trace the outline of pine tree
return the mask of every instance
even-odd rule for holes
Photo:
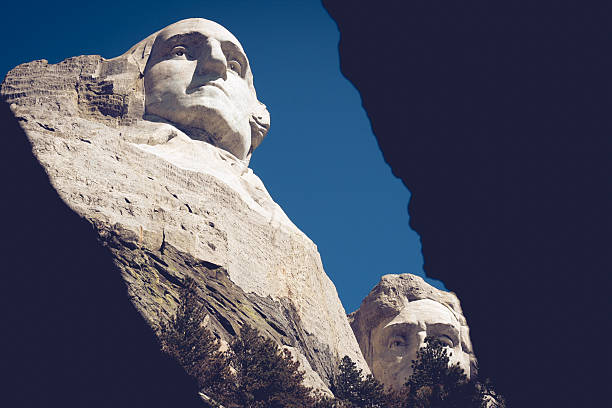
[[[302,384],[304,373],[299,370],[299,364],[293,360],[288,350],[281,351],[273,341],[260,335],[257,330],[246,323],[242,328],[240,335],[235,338],[231,345],[232,353],[231,361],[236,373],[236,391],[235,402],[244,408],[304,408],[313,406],[314,400],[310,394],[312,390]]]
[[[386,406],[385,402],[387,398],[383,385],[376,380],[373,376],[369,374],[364,377],[362,370],[357,368],[356,364],[346,355],[342,360],[339,366],[339,372],[332,384],[332,391],[339,402],[339,406],[350,408],[377,408]]]
[[[480,407],[482,401],[474,382],[468,380],[463,370],[458,363],[449,366],[450,357],[442,341],[428,336],[425,341],[428,345],[417,352],[417,358],[412,363],[413,373],[406,384],[408,388],[408,405],[415,408],[459,408]]]
[[[506,408],[506,402],[504,397],[496,391],[491,381],[487,378],[482,382],[477,382],[476,387],[480,395],[480,398],[482,402],[481,408]]]
[[[196,380],[201,391],[214,401],[222,402],[231,399],[231,384],[233,384],[233,376],[230,370],[227,354],[219,351],[220,343],[203,324],[207,313],[198,296],[195,280],[187,277],[180,291],[179,304],[176,313],[167,325],[162,323],[159,336],[162,350],[175,359],[184,368],[186,372]]]
[[[501,408],[505,406],[503,397],[496,393],[489,383],[482,384],[469,381],[458,364],[448,365],[450,359],[444,344],[433,338],[426,338],[427,346],[419,350],[413,364],[413,373],[406,384],[407,388],[402,392],[386,392],[381,384],[370,375],[365,376],[352,360],[346,356],[342,359],[337,377],[333,379],[331,389],[336,398],[330,398],[320,395],[313,397],[311,389],[302,385],[304,374],[287,350],[281,351],[273,341],[260,335],[257,330],[246,324],[232,342],[230,352],[220,352],[219,342],[203,324],[207,313],[199,298],[196,282],[187,278],[181,291],[177,311],[169,323],[161,325],[160,338],[162,350],[177,360],[197,382],[202,392],[209,398],[208,405],[247,408],[462,408],[485,408],[488,401]]]

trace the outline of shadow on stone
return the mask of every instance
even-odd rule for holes
[[[98,244],[94,230],[89,223],[76,215],[61,201],[42,168],[33,155],[28,140],[6,104],[1,101],[0,106],[3,141],[5,147],[1,167],[4,180],[1,207],[4,215],[2,245],[2,335],[3,401],[11,401],[5,406],[26,407],[57,406],[73,407],[202,406],[197,394],[196,386],[180,367],[165,357],[159,350],[155,336],[128,299],[124,282],[113,264],[109,251]]]
[[[579,406],[597,402],[604,391],[600,352],[607,349],[602,333],[609,324],[610,259],[609,255],[611,195],[610,101],[609,86],[611,30],[606,10],[570,2],[555,3],[555,7],[533,2],[492,2],[462,3],[358,1],[345,8],[340,1],[322,0],[325,7],[338,24],[341,35],[339,47],[342,73],[358,88],[386,161],[413,194],[409,207],[412,228],[421,236],[427,276],[442,280],[461,300],[482,374],[491,377],[512,406]]]

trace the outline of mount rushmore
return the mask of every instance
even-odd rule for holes
[[[81,55],[53,64],[40,60],[19,65],[7,74],[0,92],[27,134],[33,151],[60,197],[73,211],[93,225],[103,246],[110,250],[126,284],[130,299],[153,329],[171,317],[178,301],[178,292],[186,276],[195,279],[210,316],[208,327],[222,340],[229,341],[246,321],[291,351],[305,369],[307,384],[325,391],[340,359],[346,354],[366,373],[370,371],[387,386],[400,387],[410,373],[408,364],[421,344],[424,333],[445,339],[468,374],[477,370],[467,327],[456,296],[429,286],[413,275],[385,276],[348,320],[333,284],[323,269],[316,245],[291,222],[247,164],[270,128],[270,115],[265,105],[258,100],[249,61],[239,41],[217,22],[195,18],[180,21],[146,37],[117,58],[107,59],[97,55]]]

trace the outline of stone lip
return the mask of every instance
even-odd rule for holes
[[[43,60],[23,64],[10,71],[1,86],[0,94],[7,100],[27,135],[35,155],[46,171],[54,188],[70,208],[95,226],[103,243],[110,231],[121,231],[124,248],[115,253],[118,264],[123,264],[119,257],[134,246],[150,255],[168,247],[195,260],[222,268],[230,281],[263,310],[264,299],[270,299],[272,321],[286,335],[272,335],[281,344],[293,347],[308,361],[320,381],[326,381],[344,355],[351,357],[364,371],[369,372],[348,322],[334,285],[325,273],[315,244],[293,224],[269,195],[260,179],[248,167],[247,162],[204,142],[192,140],[171,124],[143,120],[134,89],[140,85],[134,63],[124,59],[105,60],[98,56],[77,56],[53,65]],[[145,279],[132,277],[142,271],[134,266],[124,271],[131,295],[142,314],[152,323],[165,316],[175,301],[172,296],[180,282],[174,282],[158,268]],[[169,296],[158,296],[155,287],[166,278]],[[242,322],[249,319],[237,315],[226,321]],[[225,332],[231,333],[228,327],[219,322]],[[160,266],[152,261],[151,267]]]

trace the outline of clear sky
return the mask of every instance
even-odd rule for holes
[[[317,244],[325,270],[334,283],[347,313],[355,310],[384,273],[424,273],[419,236],[409,228],[407,206],[410,195],[399,179],[395,178],[382,157],[357,91],[340,73],[337,48],[339,34],[336,26],[318,0],[264,1],[171,1],[143,0],[91,2],[75,1],[35,1],[11,2],[3,8],[4,18],[0,29],[4,45],[0,60],[0,73],[2,77],[15,65],[37,59],[47,59],[51,64],[76,55],[99,54],[107,58],[118,56],[149,34],[183,18],[202,17],[216,21],[224,26],[240,40],[250,60],[259,99],[267,105],[271,115],[271,131],[252,157],[251,166],[263,181],[271,195],[298,227]],[[380,78],[380,86],[392,86],[396,78]],[[364,50],[363,58],[376,58],[376,50]]]

